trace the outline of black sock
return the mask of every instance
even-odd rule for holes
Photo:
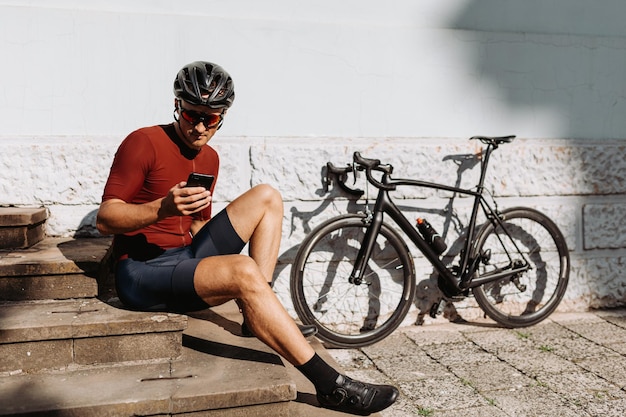
[[[309,361],[302,365],[296,367],[299,371],[313,383],[318,393],[323,394],[329,394],[333,389],[337,378],[340,374],[323,360],[316,352],[313,357]]]

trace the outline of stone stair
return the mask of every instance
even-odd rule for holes
[[[31,233],[29,239],[13,240],[11,244],[18,247],[0,249],[0,415],[57,416],[186,416],[190,417],[247,416],[339,416],[344,414],[318,408],[312,385],[289,364],[256,339],[240,337],[241,316],[234,302],[190,315],[127,311],[116,300],[109,271],[110,238],[48,238]],[[0,207],[0,243],[5,231],[10,229],[10,236],[26,236],[35,223],[41,224],[41,211],[37,209],[10,210],[10,216],[20,218],[18,226],[2,216],[7,212]],[[310,341],[321,356],[334,363],[320,343],[314,339]]]

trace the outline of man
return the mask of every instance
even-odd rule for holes
[[[393,386],[365,384],[340,374],[317,355],[302,334],[310,329],[300,329],[286,311],[268,284],[272,279],[280,245],[283,202],[279,192],[267,185],[258,185],[240,196],[214,217],[211,212],[211,195],[216,181],[207,189],[201,186],[186,187],[186,180],[191,172],[218,176],[219,160],[216,151],[207,144],[219,128],[234,99],[234,83],[224,68],[209,62],[198,61],[182,67],[174,82],[174,123],[140,129],[130,134],[121,144],[115,156],[97,217],[97,227],[102,234],[114,234],[114,253],[117,260],[116,285],[119,298],[127,307],[138,310],[187,312],[208,308],[235,299],[241,308],[246,326],[257,337],[295,366],[315,385],[321,406],[358,414],[367,414],[385,409],[396,400],[399,391]],[[240,253],[249,242],[249,256]]]

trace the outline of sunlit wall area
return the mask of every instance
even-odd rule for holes
[[[618,305],[626,300],[626,275],[622,270],[626,253],[626,31],[622,21],[626,4],[618,0],[446,0],[391,0],[383,4],[369,0],[265,1],[235,0],[148,1],[0,0],[0,115],[0,205],[47,206],[49,235],[94,234],[93,221],[113,155],[122,138],[138,127],[172,122],[173,102],[172,81],[180,66],[198,59],[218,62],[233,75],[237,91],[235,103],[212,144],[220,151],[222,162],[215,206],[222,206],[252,185],[265,181],[276,186],[284,195],[286,212],[277,289],[286,281],[294,250],[310,228],[348,206],[346,199],[333,201],[322,190],[321,171],[326,162],[349,163],[353,150],[394,163],[396,175],[471,185],[478,168],[461,171],[450,156],[480,152],[478,145],[466,139],[473,135],[518,135],[518,140],[497,150],[488,185],[504,206],[530,205],[548,213],[564,231],[572,254],[573,281],[568,298],[593,306]],[[445,225],[445,217],[437,210],[449,202],[441,195],[407,193],[403,196],[406,207],[428,209],[435,224]]]

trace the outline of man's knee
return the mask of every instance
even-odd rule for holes
[[[261,184],[252,188],[252,190],[260,200],[263,204],[270,205],[279,205],[282,207],[283,202],[280,192],[269,184]]]
[[[231,275],[233,282],[244,296],[247,293],[262,291],[266,290],[268,286],[266,281],[256,262],[251,258],[242,254],[234,259],[231,268]]]

